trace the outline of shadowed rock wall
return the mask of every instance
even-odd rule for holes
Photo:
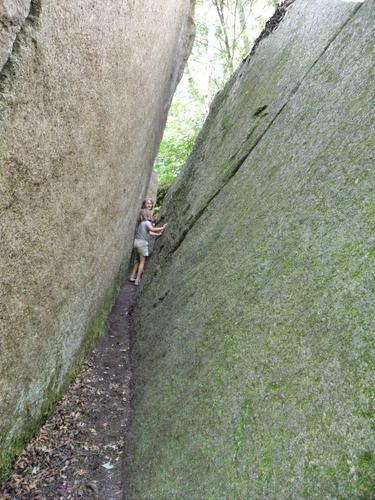
[[[163,215],[170,224],[151,263],[136,312],[137,336],[135,345],[136,385],[133,421],[134,456],[130,468],[133,498],[371,498],[375,485],[374,256],[374,168],[375,106],[374,73],[375,1],[357,2],[295,0],[274,33],[260,42],[253,56],[247,59],[215,100],[188,164],[167,197]]]
[[[82,357],[102,330],[115,291],[128,259],[132,243],[135,220],[151,174],[152,164],[162,133],[170,100],[191,45],[193,35],[190,0],[132,0],[55,2],[47,0],[0,0],[0,382],[0,465],[7,463],[33,429],[42,413],[48,408]]]

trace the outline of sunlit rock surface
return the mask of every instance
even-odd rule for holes
[[[136,386],[133,421],[134,457],[129,467],[133,498],[371,498],[375,487],[374,386],[374,257],[374,168],[375,106],[374,73],[375,1],[359,2],[295,0],[278,28],[258,45],[255,54],[241,66],[222,93],[218,95],[187,167],[167,198],[164,217],[170,224],[150,265],[136,312],[137,337],[135,344]]]
[[[40,417],[50,405],[102,329],[121,275],[128,260],[133,238],[134,226],[163,129],[170,100],[192,41],[191,0],[124,0],[77,0],[66,3],[47,0],[0,0],[0,389],[0,472],[34,430]]]

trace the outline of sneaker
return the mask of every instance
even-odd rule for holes
[[[128,280],[131,282],[135,282],[136,280],[136,278],[131,275],[130,275]]]
[[[140,279],[135,279],[134,281],[134,285],[138,286],[140,283]]]

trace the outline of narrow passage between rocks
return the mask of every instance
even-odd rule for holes
[[[97,345],[90,358],[84,365],[78,376],[58,403],[43,427],[18,459],[9,478],[0,488],[0,499],[74,499],[78,498],[91,499],[118,499],[123,497],[123,457],[130,413],[130,392],[129,388],[131,376],[130,353],[131,319],[132,305],[137,288],[127,282],[120,291],[107,323],[107,332]]]

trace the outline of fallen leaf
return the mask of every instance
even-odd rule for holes
[[[104,464],[101,465],[108,470],[110,470],[114,468],[114,466],[109,462],[108,462]]]

